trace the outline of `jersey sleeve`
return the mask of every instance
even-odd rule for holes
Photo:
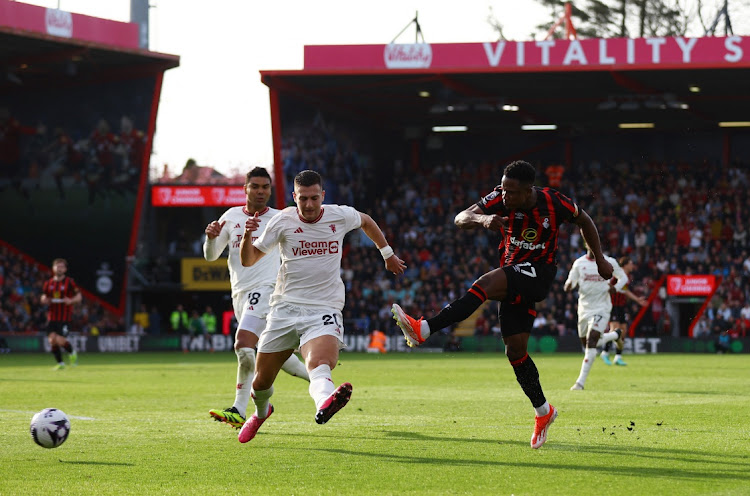
[[[611,258],[607,258],[613,267],[613,277],[617,279],[617,281],[614,285],[614,289],[618,292],[623,292],[626,288],[628,281],[628,276],[617,262],[617,261]]]
[[[218,259],[228,244],[230,235],[229,230],[230,232],[229,222],[227,219],[227,211],[218,220],[219,223],[226,221],[228,222],[222,227],[219,235],[211,241],[207,235],[203,245],[204,258],[208,261],[213,261]]]
[[[483,213],[488,214],[505,213],[505,207],[502,201],[502,189],[500,186],[496,186],[493,191],[484,196],[480,201],[475,204]]]
[[[283,221],[284,215],[275,215],[268,223],[265,229],[261,235],[253,244],[257,249],[264,253],[269,253],[280,241],[282,234]]]
[[[573,288],[579,284],[579,265],[575,262],[574,262],[569,273],[564,285],[565,286],[571,285],[569,286]]]
[[[555,205],[556,214],[560,220],[568,222],[579,216],[580,210],[576,203],[565,195],[555,190],[550,190],[553,196],[556,200]]]
[[[346,232],[348,232],[361,227],[361,222],[362,220],[360,212],[354,208],[349,206],[341,206],[341,213],[343,220],[344,218]]]
[[[74,279],[70,278],[69,277],[68,288],[68,296],[74,296],[80,292],[80,290]]]

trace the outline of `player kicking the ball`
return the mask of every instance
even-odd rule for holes
[[[325,194],[320,174],[306,169],[295,176],[293,197],[297,206],[284,209],[268,223],[264,232],[256,239],[259,224],[257,215],[247,220],[240,247],[241,260],[244,266],[252,267],[260,263],[278,248],[281,254],[281,267],[270,302],[271,308],[266,327],[259,340],[255,379],[251,388],[256,410],[240,431],[238,438],[242,444],[254,438],[259,428],[274,411],[270,401],[276,376],[282,365],[299,346],[310,377],[309,392],[316,405],[315,422],[323,424],[348,403],[352,393],[352,385],[346,382],[335,388],[331,372],[337,363],[344,332],[342,312],[345,301],[345,290],[340,275],[343,238],[349,231],[359,228],[378,246],[385,261],[385,268],[395,274],[403,274],[406,265],[394,253],[376,222],[368,215],[348,206],[322,205]]]
[[[465,295],[446,306],[438,315],[426,320],[412,318],[397,304],[393,305],[394,318],[404,334],[410,346],[418,346],[432,334],[452,324],[465,320],[487,299],[500,301],[499,314],[506,354],[522,389],[529,399],[536,413],[534,429],[531,439],[531,447],[537,449],[545,443],[548,429],[558,415],[557,409],[546,401],[540,382],[537,367],[527,352],[527,346],[536,313],[535,303],[546,298],[557,270],[556,257],[558,231],[562,222],[571,222],[579,226],[594,254],[599,273],[605,279],[610,279],[613,269],[602,253],[597,229],[591,218],[570,199],[553,189],[534,187],[536,171],[532,165],[524,161],[516,161],[505,167],[501,183],[477,203],[457,215],[454,222],[461,229],[483,228],[504,233],[504,257],[499,268],[482,275],[471,287]]]
[[[278,211],[267,206],[271,193],[271,178],[266,168],[256,167],[247,173],[245,183],[246,205],[229,208],[217,221],[212,222],[205,228],[206,239],[203,246],[204,258],[210,261],[216,260],[228,245],[228,263],[234,312],[238,322],[238,328],[235,338],[235,352],[238,358],[237,379],[234,404],[225,410],[213,409],[208,412],[216,420],[240,429],[245,422],[255,367],[256,346],[266,323],[270,298],[280,266],[279,250],[273,251],[252,269],[243,267],[240,258],[240,240],[245,230],[245,223],[248,218],[257,216],[258,228],[254,236],[259,236]],[[282,370],[309,382],[308,375],[303,363],[292,353],[282,365]]]

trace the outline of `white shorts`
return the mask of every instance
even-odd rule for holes
[[[608,327],[610,316],[609,312],[606,313],[602,312],[597,314],[589,314],[579,318],[578,323],[578,334],[580,338],[586,338],[589,330],[599,331],[602,334],[608,330]]]
[[[297,349],[313,339],[321,336],[328,335],[336,337],[339,343],[339,350],[345,347],[343,340],[344,330],[342,313],[338,310],[322,307],[302,307],[286,303],[280,303],[272,307],[267,319],[266,327],[260,338],[257,348],[258,352],[269,353]]]
[[[266,285],[237,293],[232,299],[234,312],[238,323],[241,323],[243,318],[246,313],[256,318],[265,319],[270,311],[270,297],[274,290],[274,285]]]

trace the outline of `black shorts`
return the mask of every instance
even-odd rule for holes
[[[47,326],[45,330],[48,335],[54,332],[64,337],[67,337],[71,329],[71,324],[68,322],[54,321],[50,321]]]
[[[498,313],[503,337],[507,337],[525,332],[530,334],[536,316],[535,303],[543,300],[547,297],[558,268],[554,265],[530,262],[503,267],[507,280],[508,291],[506,299],[500,302]]]
[[[626,323],[625,306],[613,305],[610,316],[610,322]]]

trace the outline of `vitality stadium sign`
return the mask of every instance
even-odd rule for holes
[[[740,36],[694,38],[684,37],[628,38],[569,40],[507,41],[477,43],[433,44],[418,43],[412,44],[321,46],[305,46],[304,70],[357,70],[361,69],[404,70],[466,69],[503,71],[635,69],[660,69],[746,66],[750,65],[750,38]]]

